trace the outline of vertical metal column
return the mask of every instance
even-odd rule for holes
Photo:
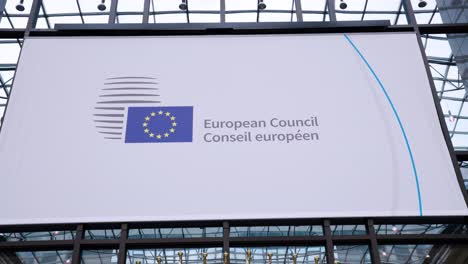
[[[148,24],[149,20],[150,4],[151,0],[144,0],[144,5],[143,16],[142,23],[144,24]]]
[[[1,21],[4,9],[5,9],[6,1],[7,0],[0,0],[0,21]]]
[[[336,21],[336,13],[335,4],[335,0],[327,0],[329,16],[330,16],[330,21]]]
[[[230,226],[228,221],[224,221],[223,224],[223,254],[227,252],[229,255],[230,251],[229,239],[230,235]],[[230,256],[228,256],[227,263],[228,264],[230,263]]]
[[[301,0],[293,0],[295,1],[296,13],[297,22],[303,22],[303,16]]]
[[[126,262],[126,258],[127,252],[126,248],[126,244],[128,237],[128,225],[126,224],[122,224],[121,227],[121,233],[119,245],[118,259],[117,264],[125,264]]]
[[[118,0],[111,0],[111,2],[108,24],[115,24],[117,15],[117,10]]]
[[[80,263],[81,261],[81,240],[83,239],[84,235],[84,228],[82,224],[81,224],[77,226],[76,231],[74,242],[72,259],[72,263],[75,264]]]
[[[417,24],[416,19],[414,13],[414,11],[411,4],[410,0],[402,0],[402,5],[404,6],[405,12],[406,17],[409,24],[410,25],[414,27],[417,27]]]
[[[39,14],[40,9],[42,4],[42,0],[33,0],[31,10],[27,24],[24,36],[27,37],[29,36],[30,31],[36,27],[37,22]]]
[[[332,234],[330,224],[330,220],[326,219],[325,221],[324,219],[323,226],[324,234],[326,241],[326,245],[325,249],[326,251],[326,255],[327,263],[333,264],[335,263],[334,252],[334,248],[332,238]]]
[[[226,14],[226,4],[225,0],[220,0],[220,23],[225,23],[226,19],[225,20]]]
[[[366,224],[366,228],[370,241],[369,250],[371,258],[372,263],[376,264],[380,264],[381,263],[376,236],[373,219],[368,219]]]
[[[189,7],[190,9],[189,0],[186,0],[187,7],[185,11],[186,15],[187,23],[190,23],[190,17],[189,12],[190,14]]]

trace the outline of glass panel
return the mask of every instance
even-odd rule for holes
[[[190,23],[219,23],[220,21],[220,15],[218,14],[198,14],[191,12],[189,15]]]
[[[117,9],[118,13],[123,12],[133,12],[142,13],[144,8],[144,0],[118,0],[118,2]]]
[[[184,13],[176,13],[174,14],[166,14],[156,15],[156,23],[187,23],[187,15]]]
[[[85,233],[85,239],[116,239],[120,238],[121,230],[119,229],[105,229],[101,230],[86,230]]]
[[[369,247],[366,245],[341,245],[335,247],[335,261],[338,263],[372,263],[370,258]]]
[[[325,16],[323,14],[307,13],[303,13],[303,18],[304,22],[321,22],[325,21],[326,16],[328,17],[328,15]]]
[[[142,19],[143,17],[142,15],[144,7],[144,1],[142,0],[120,0],[118,1],[117,10],[118,15],[117,22],[120,23],[142,23]]]
[[[347,235],[366,235],[367,233],[366,229],[364,225],[331,225],[332,236],[333,235],[338,235],[336,236]]]
[[[447,234],[468,234],[467,229],[468,229],[467,225],[451,224],[423,224],[417,225],[411,224],[413,225],[377,225],[375,228],[377,235],[390,235],[413,234],[440,234],[442,233]]]
[[[57,240],[70,240],[74,239],[75,235],[75,231],[50,231],[46,232],[28,232],[6,233],[0,233],[0,240],[7,241],[34,241]]]
[[[421,3],[420,5],[421,0],[411,0],[411,2],[413,9],[415,13],[416,20],[418,24],[429,24],[432,19],[432,18],[437,11],[436,8],[436,0],[425,0],[426,4],[424,7]]]
[[[0,56],[0,65],[3,64],[16,64],[18,60],[19,55],[21,48],[17,40],[5,39],[0,39],[0,51],[1,49]]]
[[[313,10],[318,11],[322,11],[325,9],[326,1],[327,0],[301,0],[301,4],[303,11],[311,11]]]
[[[95,24],[104,23],[108,23],[108,15],[86,15],[88,16],[83,16],[85,23]]]
[[[102,1],[91,1],[79,0],[78,5],[82,12],[85,23],[108,23],[109,15],[110,1],[106,1],[105,5],[106,9],[104,11],[100,11],[98,8],[98,4],[102,3],[100,2]]]
[[[218,0],[189,0],[188,5],[188,7],[190,11],[201,10],[207,10],[218,11],[219,13],[220,5],[220,1]]]
[[[366,0],[360,0],[346,1],[342,2],[339,0],[335,0],[336,13],[336,17],[338,21],[345,21],[362,20]],[[343,4],[343,3],[347,5],[343,5]]]
[[[0,251],[0,263],[12,263],[35,264],[70,264],[72,257],[72,251],[40,251],[22,252],[4,251]]]
[[[27,17],[15,17],[12,15],[8,15],[4,14],[2,19],[0,22],[0,28],[5,29],[17,29],[26,28],[28,19]]]
[[[294,17],[296,16],[295,13],[290,11],[289,13],[271,13],[267,11],[261,11],[259,15],[259,22],[292,22]]]
[[[319,236],[323,235],[322,227],[318,225],[312,226],[267,226],[245,227],[231,227],[230,232],[230,237],[254,237],[277,236]]]
[[[335,3],[338,21],[355,21],[378,20],[389,20],[393,24],[407,24],[405,16],[405,12],[400,0],[388,0],[384,1],[378,0],[359,0],[347,1],[335,0]]]
[[[468,23],[468,10],[466,7],[466,1],[438,0],[427,0],[423,1],[417,0],[411,0],[412,5],[415,12],[416,19],[418,24],[430,24],[453,23]]]
[[[157,0],[159,1],[154,1],[154,7],[156,11],[181,11],[179,8],[179,3],[180,5],[181,1],[167,0]]]
[[[204,256],[206,256],[207,263],[219,264],[223,262],[223,255],[222,248],[207,248],[189,249],[186,248],[182,249],[147,249],[127,250],[127,256],[126,263],[130,264],[134,264],[140,262],[143,264],[154,264],[158,263],[158,259],[160,259],[162,263],[180,263],[179,260],[181,258],[183,263],[203,263]]]
[[[3,12],[1,21],[0,22],[0,28],[26,28],[28,17],[31,11],[32,1],[26,1],[22,4],[20,4],[20,1],[8,0],[6,2],[5,9]],[[23,7],[24,9],[20,8]]]
[[[382,263],[410,263],[414,264],[431,263],[446,264],[459,263],[466,263],[468,249],[468,245],[382,245],[384,246],[379,246],[380,256]]]
[[[460,1],[448,0],[439,0],[435,1],[437,2],[441,18],[442,18],[443,23],[468,23],[468,8],[467,3],[468,2],[459,0]]]
[[[83,250],[81,256],[81,263],[84,264],[96,263],[103,264],[115,264],[117,263],[118,255],[118,250],[114,249],[115,250]]]
[[[294,0],[270,0],[264,1],[266,8],[259,13],[259,22],[292,22],[296,16],[294,11],[295,9],[294,4]]]
[[[55,17],[50,17],[48,18],[51,26],[53,29],[56,24],[82,24],[82,18],[79,16],[69,16],[63,17],[59,16],[57,17],[53,16]]]
[[[243,1],[235,0],[226,0],[226,10],[247,10],[256,11],[257,9],[257,0],[241,0]]]
[[[43,3],[40,14],[41,16],[38,21],[39,25],[36,25],[36,28],[54,28],[55,24],[81,24],[82,20],[79,14],[78,4],[76,0],[63,0],[59,1],[49,0],[43,0]],[[76,15],[70,15],[74,13]]]
[[[305,22],[316,21],[322,21],[329,20],[328,15],[325,11],[327,10],[326,5],[326,0],[301,0],[301,4],[303,12],[303,19]]]
[[[43,0],[43,5],[44,9],[41,8],[40,17],[36,26],[36,28],[53,28],[57,24],[72,24],[95,23],[108,23],[108,14],[110,6],[110,1],[106,1],[104,4],[105,10],[99,10],[97,5],[101,4],[101,1],[68,0],[62,0],[58,1],[54,0]],[[129,5],[123,0],[119,2],[118,11],[121,11],[120,8],[124,8]],[[26,2],[32,2],[31,0]],[[140,12],[142,12],[141,8]]]
[[[468,150],[467,145],[467,138],[468,130],[467,123],[463,121],[468,119],[468,108],[464,107],[464,103],[466,96],[466,89],[468,82],[468,67],[465,59],[467,52],[466,44],[467,34],[453,34],[449,35],[439,34],[423,35],[422,40],[438,95],[440,99],[440,104],[445,118],[446,124],[451,135],[452,142],[456,150]]]
[[[257,20],[257,15],[255,11],[255,13],[249,12],[251,13],[227,13],[226,16],[226,22],[230,23],[235,22],[256,22]]]
[[[277,247],[255,248],[230,248],[230,264],[242,264],[247,263],[247,256],[250,254],[252,264],[268,263],[270,257],[273,264],[293,263],[293,258],[295,258],[297,263],[326,263],[325,252],[325,247],[320,246],[314,247],[288,247]]]
[[[143,16],[141,15],[118,15],[117,19],[116,20],[117,23],[123,23],[121,24],[128,23],[142,23]]]
[[[460,165],[461,172],[464,180],[465,185],[466,186],[464,187],[468,189],[468,163],[466,162],[462,162]],[[465,229],[468,229],[468,227],[465,226]]]
[[[213,237],[223,237],[223,231],[221,227],[209,227],[205,228],[157,228],[135,229],[129,229],[129,238],[132,239],[153,238],[151,239],[160,238],[190,238]]]

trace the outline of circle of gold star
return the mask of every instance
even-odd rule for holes
[[[144,122],[142,123],[143,131],[146,134],[151,138],[157,140],[167,138],[171,135],[175,133],[177,124],[176,119],[176,117],[169,112],[160,110],[160,111],[155,112],[151,112],[149,115],[144,118]],[[166,119],[168,119],[171,123],[171,125],[169,129],[164,131],[161,133],[156,133],[152,131],[148,128],[148,126],[152,120],[157,119],[157,118]]]

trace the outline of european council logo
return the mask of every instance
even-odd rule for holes
[[[125,138],[125,143],[159,143],[182,142],[192,142],[193,118],[193,107],[189,106],[175,106],[173,107],[128,107],[127,124]]]

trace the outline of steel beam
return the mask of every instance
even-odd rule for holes
[[[4,9],[5,11],[6,0],[0,0],[0,21],[1,21],[3,13]]]
[[[114,24],[116,23],[117,13],[118,0],[111,0],[111,4],[109,14],[108,24]]]
[[[143,24],[148,24],[149,22],[149,18],[150,8],[151,0],[144,0],[143,18],[142,21]]]

